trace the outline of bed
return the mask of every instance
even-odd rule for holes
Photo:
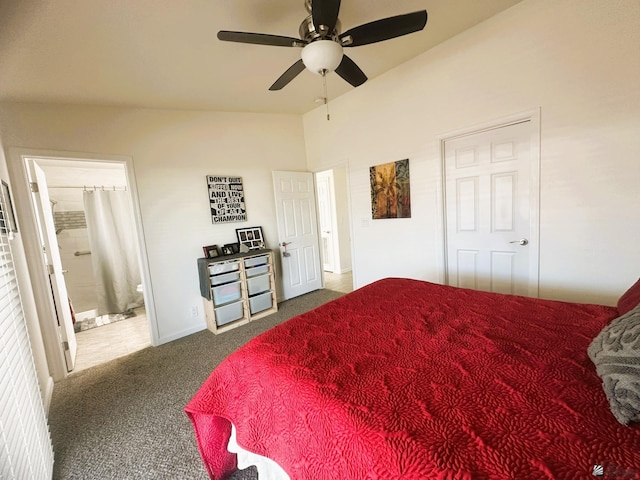
[[[613,478],[640,478],[640,427],[633,417],[624,425],[612,412],[612,400],[606,390],[606,378],[589,356],[609,357],[593,347],[598,337],[605,351],[608,337],[601,336],[617,319],[637,315],[640,330],[640,307],[627,313],[610,306],[570,303],[476,291],[409,279],[382,279],[292,319],[256,337],[221,362],[184,409],[194,426],[200,453],[211,478],[224,479],[237,468],[236,455],[226,450],[233,426],[240,447],[273,460],[293,479],[480,479],[499,478],[540,479]],[[635,346],[640,351],[640,334]]]

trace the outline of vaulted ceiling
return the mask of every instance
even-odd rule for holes
[[[300,49],[221,42],[216,37],[218,30],[235,30],[298,37],[298,27],[307,14],[302,0],[59,0],[44,2],[40,0],[0,0],[0,101],[25,101],[139,107],[285,113],[304,113],[316,107],[323,94],[322,78],[305,70],[281,91],[272,92],[267,89],[287,68],[299,59]],[[428,10],[428,23],[423,31],[384,42],[348,49],[348,54],[371,79],[381,74],[519,2],[514,0],[343,0],[339,17],[343,30],[382,18],[424,9]],[[334,98],[354,88],[332,73],[328,78],[328,95]]]

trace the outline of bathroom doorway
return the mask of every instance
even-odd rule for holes
[[[321,237],[321,252],[323,267],[324,288],[347,293],[353,290],[353,281],[349,208],[348,201],[348,187],[347,170],[343,165],[328,170],[315,173],[319,225]]]
[[[138,241],[133,216],[125,166],[122,162],[83,161],[60,158],[39,158],[33,160],[44,174],[55,231],[55,240],[62,264],[64,281],[72,314],[77,351],[73,373],[124,356],[151,345],[150,329],[143,297],[142,276],[136,252]],[[129,271],[112,273],[104,268],[127,268]],[[105,212],[114,214],[105,220]],[[109,231],[101,231],[106,222]],[[103,209],[102,202],[109,202]]]

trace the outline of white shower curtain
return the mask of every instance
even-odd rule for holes
[[[140,271],[133,234],[135,227],[128,191],[97,191],[85,191],[83,195],[86,220],[93,266],[98,290],[98,315],[122,313],[143,305],[143,294],[136,289],[141,282]]]

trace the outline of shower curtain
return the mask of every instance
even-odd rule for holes
[[[98,304],[97,309],[99,315],[122,313],[143,305],[143,294],[137,291],[137,286],[142,282],[133,234],[135,227],[128,191],[106,191],[98,190],[83,192],[84,206],[93,266],[98,292]]]

